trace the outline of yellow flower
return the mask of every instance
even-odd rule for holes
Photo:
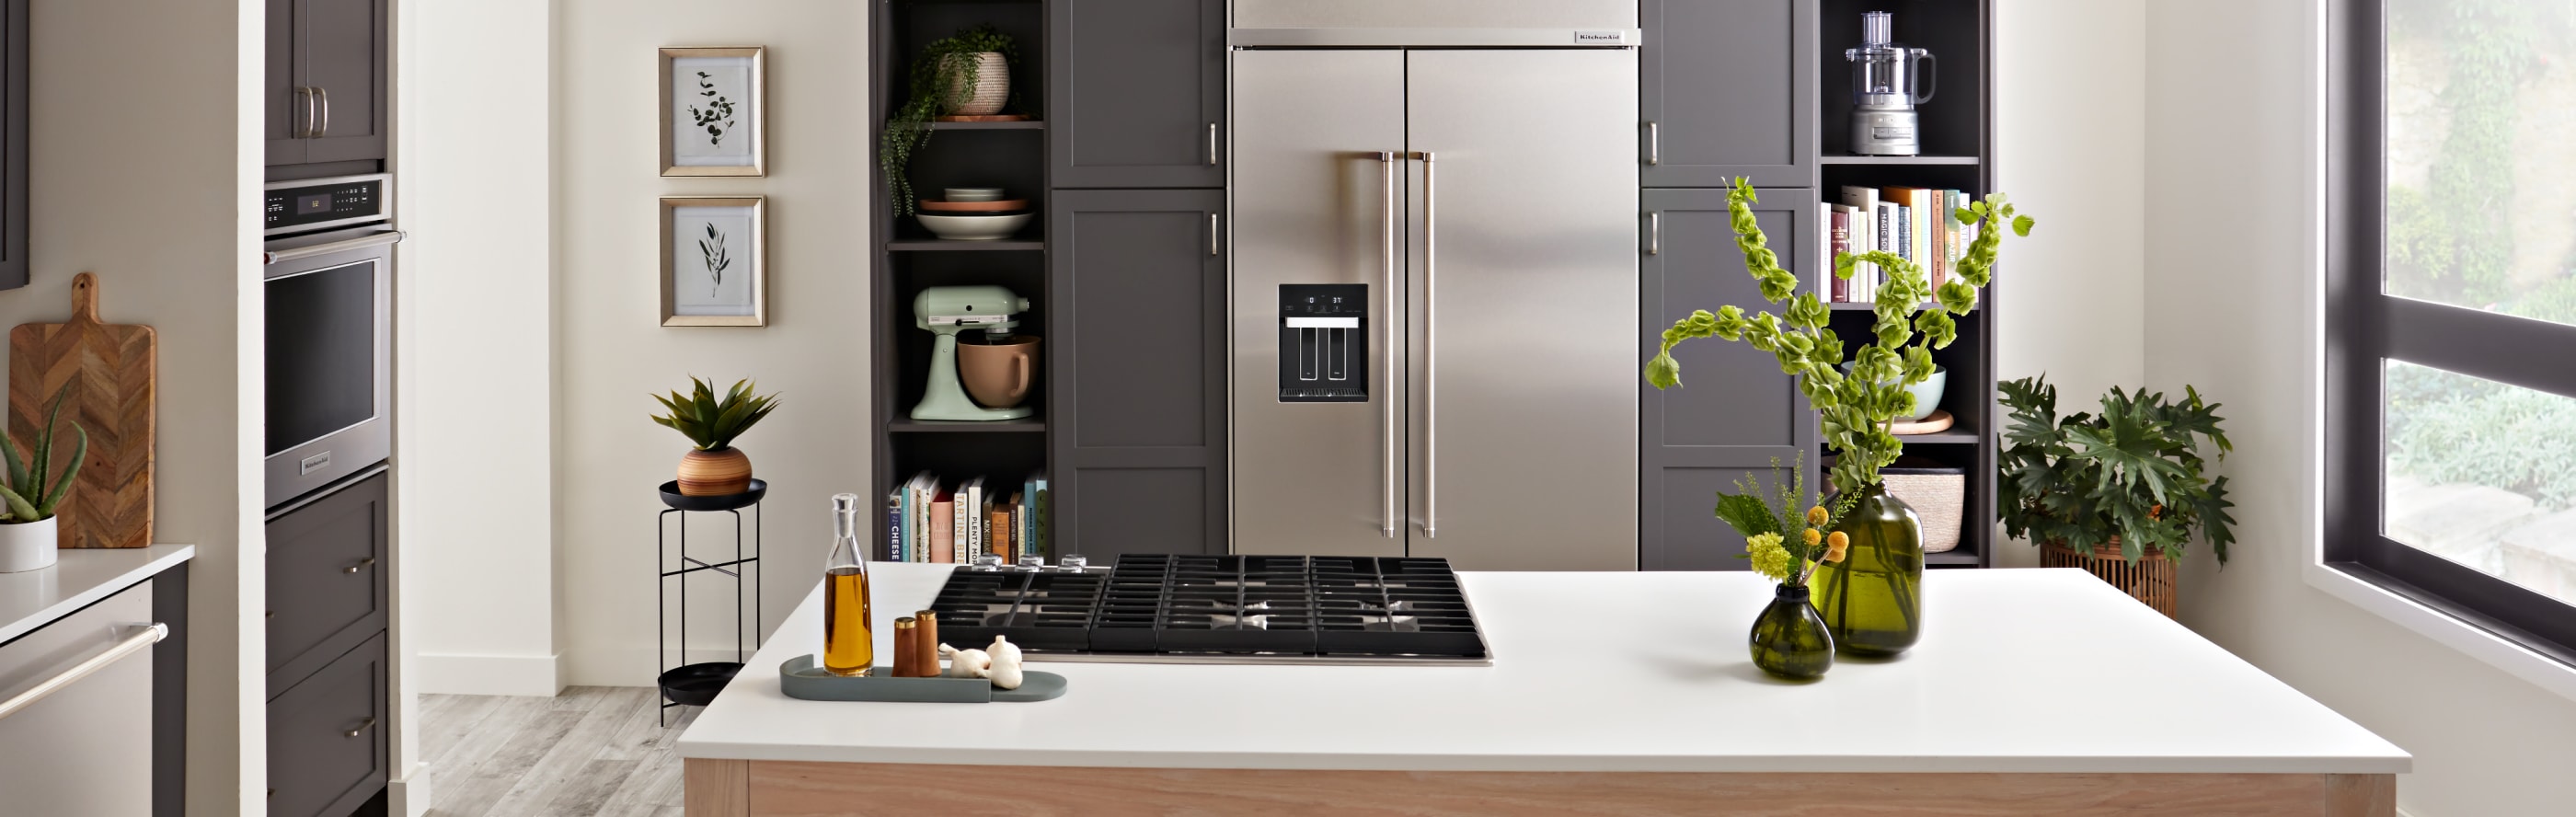
[[[1827,539],[1828,544],[1831,549],[1839,551],[1848,547],[1849,543],[1849,538],[1846,533],[1839,531],[1834,531]]]
[[[1805,545],[1812,547],[1818,544],[1822,539],[1822,533],[1818,530],[1814,528],[1808,528],[1803,533],[1802,537]]]
[[[1822,526],[1828,521],[1829,515],[1826,509],[1821,506],[1814,506],[1806,513],[1806,520],[1810,526]]]
[[[1838,544],[1829,546],[1824,558],[1826,563],[1840,563],[1846,558],[1847,550],[1847,545]]]
[[[1765,533],[1748,538],[1747,547],[1753,571],[1778,581],[1790,580],[1791,557],[1783,546],[1783,537],[1776,533]]]

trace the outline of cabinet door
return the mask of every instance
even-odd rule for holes
[[[277,515],[266,522],[268,602],[266,611],[267,669],[272,675],[272,692],[277,682],[302,676],[387,626],[387,548],[389,536],[389,477],[380,473]]]
[[[265,62],[263,89],[264,113],[265,164],[272,166],[304,163],[307,143],[301,136],[304,124],[319,111],[301,91],[302,77],[298,71],[297,56],[301,50],[296,22],[298,0],[267,0]]]
[[[1644,37],[1641,53],[1642,183],[1648,187],[1719,187],[1743,176],[1764,187],[1813,187],[1817,108],[1816,3],[1812,0],[1644,0],[1640,5]]]
[[[1066,191],[1055,194],[1049,230],[1051,355],[1054,530],[1058,554],[1081,553],[1100,563],[1120,553],[1227,553],[1226,423],[1224,394],[1225,266],[1221,252],[1223,192],[1214,190]]]
[[[1766,479],[1774,457],[1786,468],[1804,451],[1810,488],[1815,488],[1817,428],[1811,412],[1772,354],[1743,343],[1711,338],[1686,342],[1673,353],[1682,368],[1683,387],[1659,391],[1640,382],[1640,559],[1643,570],[1744,569],[1743,538],[1713,516],[1716,491],[1734,491],[1734,482],[1749,472]],[[1641,266],[1641,362],[1656,353],[1662,331],[1694,311],[1732,304],[1751,311],[1784,311],[1762,299],[1757,282],[1747,272],[1730,228],[1725,190],[1646,190],[1643,197],[1650,232]],[[1807,291],[1815,274],[1817,198],[1805,189],[1762,189],[1755,213],[1783,267],[1798,273]]]
[[[5,0],[0,6],[0,25],[5,25],[5,31],[0,31],[0,95],[0,117],[6,117],[0,128],[0,170],[0,289],[14,289],[28,284],[30,272],[28,251],[30,156],[29,142],[31,41],[30,26],[30,0]]]
[[[1223,187],[1223,167],[1225,4],[1220,0],[1057,0],[1053,5],[1048,54],[1049,82],[1047,125],[1051,130],[1053,187]]]
[[[298,84],[312,89],[315,112],[303,162],[311,163],[385,159],[388,154],[389,95],[389,10],[387,0],[297,0]]]
[[[387,718],[389,714],[387,687],[388,671],[384,634],[379,633],[267,701],[268,814],[274,817],[334,817],[348,814],[384,788],[388,778]]]

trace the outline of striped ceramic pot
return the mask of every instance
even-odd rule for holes
[[[753,474],[752,464],[748,456],[737,448],[728,447],[712,450],[689,450],[680,462],[676,475],[680,493],[685,496],[727,496],[748,492]]]
[[[980,116],[998,114],[1008,100],[1010,92],[1010,74],[1006,59],[999,52],[982,52],[973,55],[974,83],[972,93],[968,93],[966,75],[962,71],[952,75],[947,101],[948,113],[953,115]]]

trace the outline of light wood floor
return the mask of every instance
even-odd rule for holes
[[[675,751],[677,737],[698,709],[673,707],[673,725],[666,729],[657,725],[656,690],[645,688],[575,687],[554,698],[426,695],[420,699],[421,751],[431,770],[432,817],[680,817],[682,813],[682,763]]]

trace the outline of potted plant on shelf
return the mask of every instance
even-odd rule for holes
[[[1658,389],[1680,387],[1680,368],[1670,351],[1684,340],[1712,337],[1744,342],[1774,354],[1784,373],[1796,377],[1802,394],[1820,415],[1823,444],[1837,454],[1830,481],[1852,506],[1832,527],[1849,538],[1849,557],[1813,577],[1816,602],[1839,650],[1860,655],[1893,655],[1910,647],[1921,634],[1919,583],[1924,562],[1919,518],[1903,502],[1887,494],[1878,472],[1899,458],[1904,443],[1889,430],[1894,418],[1916,416],[1911,386],[1926,381],[1935,369],[1930,350],[1948,346],[1957,336],[1953,315],[1967,314],[1991,275],[2007,224],[2015,235],[2026,236],[2033,224],[1998,193],[1956,211],[1960,223],[1979,226],[1951,278],[1935,291],[1919,266],[1893,252],[1844,253],[1833,259],[1835,276],[1848,279],[1859,261],[1876,264],[1886,275],[1876,294],[1871,338],[1851,358],[1848,373],[1842,340],[1829,328],[1830,310],[1815,292],[1798,292],[1799,276],[1781,267],[1750,206],[1759,200],[1749,180],[1739,179],[1729,195],[1729,213],[1738,248],[1767,302],[1788,304],[1784,314],[1761,312],[1749,316],[1736,304],[1695,312],[1663,333],[1659,352],[1646,367],[1645,378]],[[1926,301],[1936,301],[1939,309],[1922,309]]]
[[[1776,677],[1793,680],[1815,680],[1832,667],[1835,640],[1811,600],[1810,581],[1824,565],[1842,562],[1847,557],[1850,535],[1833,529],[1836,521],[1855,506],[1858,494],[1846,492],[1828,506],[1825,498],[1809,494],[1805,481],[1802,453],[1799,465],[1784,479],[1777,457],[1772,460],[1772,490],[1767,490],[1749,474],[1736,483],[1743,493],[1721,494],[1714,514],[1746,537],[1751,569],[1777,582],[1773,601],[1756,619],[1747,641],[1755,666]]]
[[[683,496],[728,496],[748,492],[753,474],[750,458],[731,443],[776,408],[776,395],[755,396],[752,381],[739,381],[719,398],[707,382],[693,377],[693,393],[685,396],[674,390],[669,397],[653,395],[670,413],[651,417],[654,422],[681,432],[694,443],[693,449],[685,453],[677,469],[678,489]]]
[[[1012,98],[1010,76],[1019,59],[1015,40],[986,23],[925,44],[910,63],[907,101],[890,115],[881,134],[880,163],[896,215],[914,215],[916,198],[907,171],[911,156],[927,144],[933,132],[929,124],[941,116],[974,116],[998,114]]]
[[[75,422],[70,427],[77,433],[74,451],[58,475],[48,473],[53,462],[55,431],[63,405],[72,387],[66,382],[49,409],[43,430],[24,459],[14,444],[0,439],[0,459],[5,459],[8,484],[0,487],[0,572],[22,572],[52,566],[58,558],[58,525],[55,512],[71,487],[85,459],[88,439],[85,430]]]
[[[2220,459],[2233,448],[2220,426],[2223,418],[2189,385],[2183,400],[2170,403],[2162,393],[2130,392],[2116,387],[2101,398],[2101,413],[2057,416],[2057,390],[2042,377],[2000,383],[2011,427],[2000,443],[1998,501],[2006,532],[2040,545],[2045,566],[2084,568],[2172,618],[2176,615],[2176,566],[2196,531],[2204,534],[2222,566],[2233,538],[2226,476],[2210,478],[2199,446],[2213,444]]]

